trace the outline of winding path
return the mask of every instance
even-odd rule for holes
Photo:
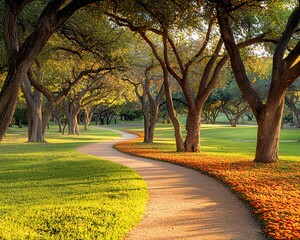
[[[139,224],[133,230],[128,233],[126,239],[143,240],[152,239],[168,240],[187,239],[193,240],[200,239],[207,239],[212,240],[217,239],[256,240],[265,239],[261,233],[260,228],[244,205],[225,187],[214,179],[204,175],[196,171],[168,163],[131,156],[120,152],[112,148],[115,143],[127,139],[132,139],[137,136],[127,133],[116,131],[123,135],[123,139],[102,143],[92,144],[78,148],[79,151],[103,158],[114,162],[122,164],[136,170],[145,180],[148,186],[150,197],[145,215]]]

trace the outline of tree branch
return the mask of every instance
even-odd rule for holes
[[[210,38],[212,28],[213,24],[213,23],[215,20],[215,18],[212,18],[209,23],[205,38],[203,43],[201,47],[196,55],[190,59],[186,65],[184,73],[185,74],[187,73],[189,68],[201,55],[204,51],[205,50]]]
[[[286,70],[287,65],[282,63],[283,59],[286,50],[288,46],[288,44],[291,38],[298,26],[300,22],[300,8],[299,6],[295,8],[293,12],[289,18],[288,22],[284,31],[282,34],[281,38],[280,38],[275,50],[273,60],[273,75],[277,76],[281,76],[281,73]],[[286,61],[290,62],[289,59]],[[285,63],[287,63],[287,62],[283,62]]]
[[[221,34],[230,58],[233,71],[237,82],[241,90],[244,94],[255,116],[258,117],[258,113],[262,108],[264,106],[262,101],[259,95],[253,87],[250,81],[247,76],[244,64],[243,63],[238,46],[235,42],[234,36],[231,28],[229,24],[229,20],[226,14],[221,12],[221,9],[218,9],[217,12],[218,16],[218,20]]]

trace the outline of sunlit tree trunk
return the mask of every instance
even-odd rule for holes
[[[148,109],[143,108],[142,113],[143,111],[144,127],[144,143],[148,143],[149,135],[149,127],[150,123]]]
[[[41,105],[42,95],[40,92],[34,94],[35,101],[33,105],[27,104],[27,111],[26,116],[27,114],[28,130],[28,141],[31,142],[43,142],[45,141],[42,133],[42,109]]]
[[[70,136],[71,135],[79,135],[78,117],[78,115],[80,111],[80,106],[74,103],[66,101],[66,102],[65,106],[67,119],[68,123],[68,128]]]
[[[255,158],[255,162],[267,163],[276,162],[278,161],[279,142],[280,134],[281,123],[283,115],[284,103],[284,95],[277,99],[273,102],[269,102],[264,108],[257,118],[258,127],[257,136],[257,142]]]
[[[149,135],[148,137],[148,141],[149,143],[153,143],[154,139],[154,133],[158,117],[158,111],[159,105],[157,104],[153,105],[152,107],[151,105],[150,112],[150,122],[148,130]]]
[[[249,104],[258,124],[257,143],[255,158],[255,162],[266,163],[270,163],[278,161],[279,138],[284,105],[284,97],[288,88],[300,75],[300,62],[295,63],[300,54],[300,41],[296,44],[292,50],[288,52],[286,51],[290,42],[293,38],[294,33],[298,29],[300,22],[300,6],[298,5],[293,11],[281,36],[277,42],[273,57],[272,80],[266,103],[263,102],[259,95],[253,87],[247,75],[246,70],[233,34],[226,8],[218,7],[218,20],[220,27],[222,37],[224,41],[231,60],[232,69],[239,87],[243,93],[246,99]]]
[[[93,114],[93,107],[90,107],[86,106],[86,108],[85,106],[83,110],[84,112],[84,130],[88,130],[88,126],[90,125]]]
[[[200,116],[200,112],[194,110],[189,109],[188,115],[186,123],[187,134],[185,140],[184,144],[185,148],[185,151],[192,152],[199,152],[200,150],[200,128],[201,124],[200,121],[201,117]]]
[[[179,151],[184,151],[185,149],[181,130],[181,126],[176,114],[172,98],[172,96],[169,83],[169,75],[167,71],[168,70],[164,70],[164,84],[165,92],[167,107],[168,114],[170,118],[173,125],[174,130],[175,134],[176,150]]]
[[[48,99],[46,104],[45,109],[43,113],[42,120],[42,134],[45,139],[45,133],[47,128],[47,124],[48,125],[52,114],[54,109],[54,102]]]
[[[35,89],[31,93],[31,85],[27,76],[27,74],[22,85],[22,89],[27,103],[27,107],[26,116],[28,124],[28,142],[44,142],[44,138],[42,132],[42,96],[41,92],[40,92]]]

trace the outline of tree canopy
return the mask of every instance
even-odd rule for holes
[[[6,1],[0,4],[1,21],[0,56],[1,91],[0,96],[0,140],[11,122],[21,87],[26,97],[27,106],[33,111],[42,108],[44,113],[43,124],[44,128],[53,110],[64,100],[75,100],[75,95],[86,89],[86,97],[92,99],[93,105],[81,103],[81,112],[98,107],[102,101],[105,108],[111,109],[109,102],[100,90],[86,88],[90,79],[97,79],[93,86],[103,86],[102,90],[109,89],[111,99],[117,98],[119,106],[133,97],[134,89],[144,108],[145,121],[150,117],[152,131],[158,116],[158,110],[162,101],[166,103],[168,114],[174,127],[178,151],[200,151],[200,123],[203,111],[206,119],[215,117],[220,109],[229,117],[229,110],[237,116],[239,112],[252,111],[258,124],[258,141],[255,161],[260,162],[272,162],[278,159],[278,138],[283,114],[284,98],[292,109],[297,109],[291,105],[290,98],[285,98],[286,93],[300,76],[299,9],[299,1],[250,0],[160,1],[129,0],[49,1],[41,0],[31,1]],[[186,122],[187,136],[183,139],[174,100],[185,104],[187,117]],[[43,94],[47,101],[40,100],[40,104],[35,107],[31,104],[35,94]],[[233,111],[233,106],[240,106],[244,106],[242,110]],[[95,77],[99,74],[107,75],[102,78]],[[222,95],[224,99],[217,99]]]

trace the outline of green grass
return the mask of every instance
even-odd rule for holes
[[[141,156],[173,163],[198,170],[216,178],[228,187],[246,203],[261,225],[263,230],[268,239],[300,239],[299,231],[300,217],[299,207],[300,203],[300,187],[299,183],[300,175],[300,162],[299,153],[300,141],[299,129],[283,129],[281,136],[281,141],[288,140],[297,140],[297,142],[280,142],[280,161],[273,164],[257,164],[253,162],[257,127],[241,126],[234,128],[224,125],[202,125],[201,138],[202,152],[192,153],[179,153],[175,151],[174,134],[171,126],[158,124],[155,134],[155,144],[143,144],[141,138],[134,141],[117,144],[117,148],[125,152]],[[132,131],[143,130],[136,125]]]
[[[144,211],[148,195],[145,183],[137,173],[126,167],[107,161],[80,153],[75,148],[85,144],[102,141],[120,136],[110,131],[95,128],[91,131],[84,132],[79,136],[60,135],[56,133],[56,129],[50,130],[47,136],[48,143],[43,144],[37,143],[26,143],[26,129],[9,129],[7,136],[0,145],[0,239],[122,239],[126,233],[139,221]]]
[[[201,150],[207,154],[227,156],[237,156],[249,158],[254,158],[256,143],[257,126],[242,126],[232,127],[228,125],[213,125],[201,124]],[[280,159],[289,160],[300,160],[299,156],[300,140],[300,129],[281,129],[280,146],[279,153]],[[174,151],[175,149],[174,132],[171,124],[162,124],[158,123],[155,132],[154,144],[160,145],[163,144],[164,150]],[[132,125],[134,126],[126,125],[123,127],[119,125],[118,129],[129,129],[135,131],[143,131],[142,125]],[[186,133],[183,125],[182,126],[183,137]]]

